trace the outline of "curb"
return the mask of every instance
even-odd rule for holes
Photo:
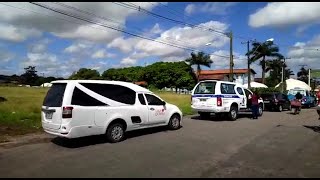
[[[35,134],[25,134],[27,135],[9,137],[8,140],[10,141],[6,142],[0,143],[0,148],[2,148],[6,149],[20,146],[29,144],[46,143],[51,141],[54,137],[54,136],[48,134],[42,133],[37,133]]]

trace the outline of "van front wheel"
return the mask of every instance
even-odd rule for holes
[[[125,131],[123,125],[119,123],[114,123],[116,124],[111,124],[108,128],[106,133],[107,139],[108,141],[112,143],[116,143],[122,141],[124,138],[124,133]]]

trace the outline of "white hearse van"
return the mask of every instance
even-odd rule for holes
[[[250,112],[251,110],[248,105],[248,101],[250,97],[253,93],[249,89],[243,88],[243,86],[239,84],[231,82],[225,81],[209,80],[205,80],[197,83],[192,91],[191,102],[191,108],[200,114],[201,118],[208,118],[212,112],[217,115],[227,114],[231,120],[236,120],[239,113],[244,112]],[[263,100],[259,98],[259,117],[263,114],[264,105],[263,104]]]
[[[93,135],[106,134],[107,139],[111,142],[118,142],[123,140],[125,132],[140,129],[161,126],[168,126],[171,130],[179,129],[181,125],[182,113],[178,107],[174,105],[165,102],[159,97],[147,89],[139,86],[132,83],[116,81],[94,80],[61,80],[52,82],[52,86],[47,93],[43,103],[41,116],[43,129],[47,133],[62,137],[70,138],[74,138]]]

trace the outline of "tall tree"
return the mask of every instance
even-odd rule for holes
[[[211,67],[211,65],[213,62],[210,58],[210,56],[209,55],[204,53],[205,52],[199,52],[196,54],[192,52],[191,55],[191,57],[185,60],[190,66],[196,65],[197,69],[197,80],[199,80],[199,76],[201,71],[201,66]]]
[[[303,66],[297,74],[298,80],[302,81],[306,83],[308,83],[308,70],[306,70]]]
[[[22,74],[21,77],[23,80],[22,80],[24,84],[35,85],[38,78],[39,78],[37,74],[36,67],[37,66],[29,66],[25,68],[23,69],[25,69],[25,73]]]
[[[262,83],[265,83],[266,64],[266,57],[275,57],[278,59],[283,59],[283,54],[282,56],[279,52],[279,47],[273,44],[273,42],[268,42],[270,41],[262,43],[256,42],[252,43],[252,49],[253,50],[249,51],[249,55],[253,56],[250,59],[251,62],[256,62],[254,61],[260,60],[260,64],[262,69]]]
[[[82,79],[100,79],[100,75],[98,71],[96,70],[89,69],[85,68],[80,68],[82,69],[78,69],[80,70],[72,74],[72,75],[68,78],[73,80]]]

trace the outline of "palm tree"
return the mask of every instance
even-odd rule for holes
[[[195,65],[197,66],[197,80],[199,80],[199,76],[201,71],[201,65],[203,66],[210,67],[213,62],[210,58],[210,56],[209,55],[204,53],[205,52],[199,52],[196,54],[192,52],[191,55],[191,57],[186,59],[185,61],[188,63],[189,63],[190,66]]]
[[[266,63],[266,67],[265,72],[269,72],[270,70],[270,77],[276,81],[278,84],[281,80],[282,74],[281,75],[282,71],[283,61],[282,61],[279,59],[275,59],[273,60],[267,60]],[[286,67],[285,63],[284,66],[285,67]]]
[[[262,58],[260,61],[260,64],[262,68],[262,83],[265,83],[266,64],[266,57],[276,57],[279,59],[283,59],[283,54],[282,56],[279,52],[279,47],[275,45],[271,42],[265,42],[263,43],[256,42],[252,43],[252,47],[253,46],[251,51],[249,51],[249,55],[253,56],[250,59],[251,63],[256,61]]]

